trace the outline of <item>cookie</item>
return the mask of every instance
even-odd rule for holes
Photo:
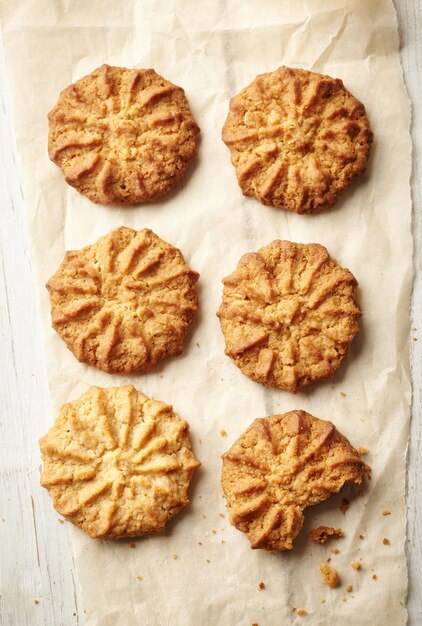
[[[104,204],[133,204],[149,202],[167,193],[176,186],[196,154],[199,129],[192,115],[183,89],[166,80],[151,69],[129,69],[104,65],[62,91],[55,106],[48,115],[49,125],[48,151],[51,160],[62,169],[67,182],[94,202]]]
[[[168,405],[147,397],[131,386],[104,388],[93,387],[74,401],[64,405],[53,426],[40,441],[43,463],[41,485],[49,491],[56,511],[94,538],[114,539],[139,536],[164,530],[166,523],[189,503],[188,490],[193,472],[200,464],[191,450],[188,423],[178,417]]]
[[[80,362],[89,364],[109,373],[127,374],[133,372],[146,372],[152,369],[161,358],[181,354],[188,327],[198,309],[198,294],[196,285],[199,275],[187,266],[180,250],[162,240],[149,229],[137,230],[121,227],[102,237],[95,243],[79,250],[67,252],[61,265],[46,285],[50,294],[52,323],[54,328]]]
[[[331,377],[339,366],[358,330],[358,319],[361,314],[356,297],[357,281],[349,270],[343,268],[328,255],[327,249],[318,244],[301,244],[277,240],[253,253],[247,253],[241,258],[235,271],[224,280],[223,300],[218,313],[226,344],[226,352],[245,375],[255,381],[271,387],[277,387],[295,393],[299,388],[319,380]]]
[[[254,197],[263,204],[300,213],[315,213],[334,204],[339,196],[366,167],[370,152],[373,136],[365,111],[364,105],[346,90],[341,80],[304,70],[281,67],[276,71],[258,76],[252,83],[231,99],[229,113],[223,128],[222,138],[231,151],[231,159],[236,171],[239,185],[244,195]]]
[[[339,433],[331,422],[321,420],[303,411],[296,410],[280,415],[276,415],[255,420],[223,456],[222,487],[229,511],[231,524],[246,534],[253,548],[263,548],[267,550],[290,550],[303,524],[303,510],[327,499],[331,493],[338,493],[346,483],[361,483],[365,465],[347,439]]]

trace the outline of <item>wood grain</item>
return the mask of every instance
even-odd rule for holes
[[[80,623],[81,604],[77,592],[73,559],[67,525],[59,522],[48,495],[39,486],[40,460],[37,441],[50,425],[52,420],[43,352],[40,321],[36,308],[35,293],[29,258],[22,197],[19,183],[12,129],[10,105],[7,95],[3,51],[1,47],[0,54],[0,185],[1,211],[0,244],[0,322],[1,344],[0,369],[0,439],[1,443],[0,466],[0,622],[2,626],[68,626]]]
[[[411,335],[410,340],[413,391],[412,418],[408,455],[408,507],[407,548],[409,575],[409,589],[408,604],[409,624],[415,626],[422,623],[422,526],[420,521],[422,513],[422,482],[420,474],[421,454],[422,414],[422,284],[421,279],[422,257],[422,159],[421,147],[422,127],[422,90],[420,78],[422,70],[422,13],[420,0],[394,0],[399,22],[399,32],[401,44],[400,54],[406,83],[412,105],[413,168],[411,181],[413,204],[414,265],[415,271],[412,299]]]

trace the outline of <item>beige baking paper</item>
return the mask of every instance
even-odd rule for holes
[[[72,528],[72,538],[88,626],[222,626],[306,624],[330,626],[404,624],[407,577],[405,557],[405,469],[410,397],[408,343],[412,250],[411,233],[409,105],[399,60],[396,16],[391,0],[292,0],[288,1],[124,0],[2,0],[2,29],[11,91],[33,263],[43,321],[53,411],[94,384],[105,386],[133,383],[144,393],[173,404],[176,411],[190,422],[194,449],[203,464],[192,483],[191,505],[172,522],[164,535],[138,540],[133,550],[126,543],[95,541]],[[200,273],[201,308],[183,356],[168,361],[151,374],[127,378],[108,375],[79,364],[50,326],[49,305],[44,283],[55,270],[67,249],[81,248],[121,224],[136,228],[151,227],[159,236],[181,248],[190,265]],[[230,98],[258,74],[284,64],[322,72],[344,79],[345,85],[365,104],[376,138],[367,172],[333,209],[318,216],[301,216],[263,206],[241,195],[227,149],[220,137]],[[61,89],[105,62],[128,67],[151,67],[185,89],[202,134],[198,160],[179,188],[155,204],[130,208],[108,208],[92,204],[65,183],[61,171],[47,159],[47,112],[53,106]],[[243,252],[257,249],[276,238],[322,243],[339,262],[353,271],[360,283],[359,298],[364,312],[360,332],[336,377],[294,395],[278,390],[269,390],[245,378],[224,353],[224,343],[215,314],[221,298],[221,278],[232,271]],[[291,553],[272,554],[251,550],[245,537],[229,524],[219,484],[222,454],[254,418],[298,408],[334,422],[356,447],[365,446],[374,473],[362,492],[345,490],[352,504],[345,514],[340,513],[341,494],[307,513],[305,526]],[[336,543],[340,554],[330,554],[331,545],[318,546],[307,538],[310,527],[322,524],[344,528],[345,537]],[[322,584],[318,563],[329,557],[341,576],[342,586],[333,591]],[[306,609],[308,617],[297,616],[292,607]],[[362,562],[360,572],[350,566],[355,560]],[[45,506],[52,506],[46,493]]]

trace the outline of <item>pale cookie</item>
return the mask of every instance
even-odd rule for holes
[[[318,244],[301,244],[277,240],[253,253],[247,253],[241,258],[235,271],[224,280],[223,300],[218,313],[226,344],[226,354],[231,357],[244,374],[253,380],[272,387],[278,387],[294,393],[300,388],[315,381],[331,377],[339,366],[351,342],[358,331],[358,319],[361,314],[356,297],[357,281],[349,270],[343,268],[329,256],[326,248]]]
[[[132,386],[108,388],[92,387],[76,400],[63,406],[53,426],[40,441],[43,463],[41,485],[49,491],[55,508],[60,514],[94,538],[114,539],[139,536],[163,530],[168,521],[189,503],[188,490],[193,472],[200,464],[191,450],[188,423],[178,417],[168,405],[146,397]]]
[[[121,227],[102,237],[95,243],[79,250],[67,252],[61,265],[46,285],[50,294],[52,325],[79,361],[96,367],[106,372],[125,374],[133,372],[146,372],[152,369],[161,358],[181,354],[188,328],[198,308],[198,294],[196,285],[199,275],[188,267],[180,251],[162,240],[149,229],[137,231],[125,227]]]
[[[346,483],[353,482],[360,485],[366,467],[356,451],[345,437],[339,433],[331,422],[318,419],[303,411],[298,410],[255,420],[223,456],[222,487],[229,511],[231,524],[246,534],[253,548],[264,548],[268,550],[289,550],[304,521],[303,510],[328,498],[330,494],[339,492]]]
[[[62,169],[67,182],[94,202],[105,204],[134,204],[152,201],[175,187],[197,153],[197,138],[199,129],[192,115],[183,89],[166,80],[151,69],[143,70],[122,68],[104,65],[62,91],[56,105],[49,114],[49,135],[48,148],[50,159]]]
[[[281,208],[299,213],[314,213],[334,204],[341,193],[365,169],[370,152],[373,137],[363,104],[346,90],[341,80],[299,69],[281,67],[275,71],[259,76],[230,101],[230,110],[223,129],[222,138],[229,148],[240,187],[244,195],[253,196],[263,204]]]

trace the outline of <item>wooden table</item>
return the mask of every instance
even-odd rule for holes
[[[1,445],[0,466],[0,622],[1,626],[66,626],[83,623],[83,605],[77,583],[67,525],[59,523],[48,496],[39,486],[39,471],[40,461],[37,440],[50,426],[50,408],[40,322],[37,312],[34,287],[29,258],[23,205],[16,165],[16,156],[3,54],[0,49],[0,195],[1,201],[0,250],[0,326],[1,340],[0,367],[0,437]],[[422,396],[422,286],[421,282],[422,202],[422,89],[420,79],[422,72],[422,9],[419,0],[394,0],[400,23],[401,55],[406,83],[413,106],[413,173],[412,177],[415,280],[412,303],[412,329],[410,339],[414,388],[408,476],[408,535],[407,546],[409,573],[409,625],[416,626],[422,623],[422,524],[417,520],[422,518],[422,482],[418,472],[422,450],[421,440]]]

